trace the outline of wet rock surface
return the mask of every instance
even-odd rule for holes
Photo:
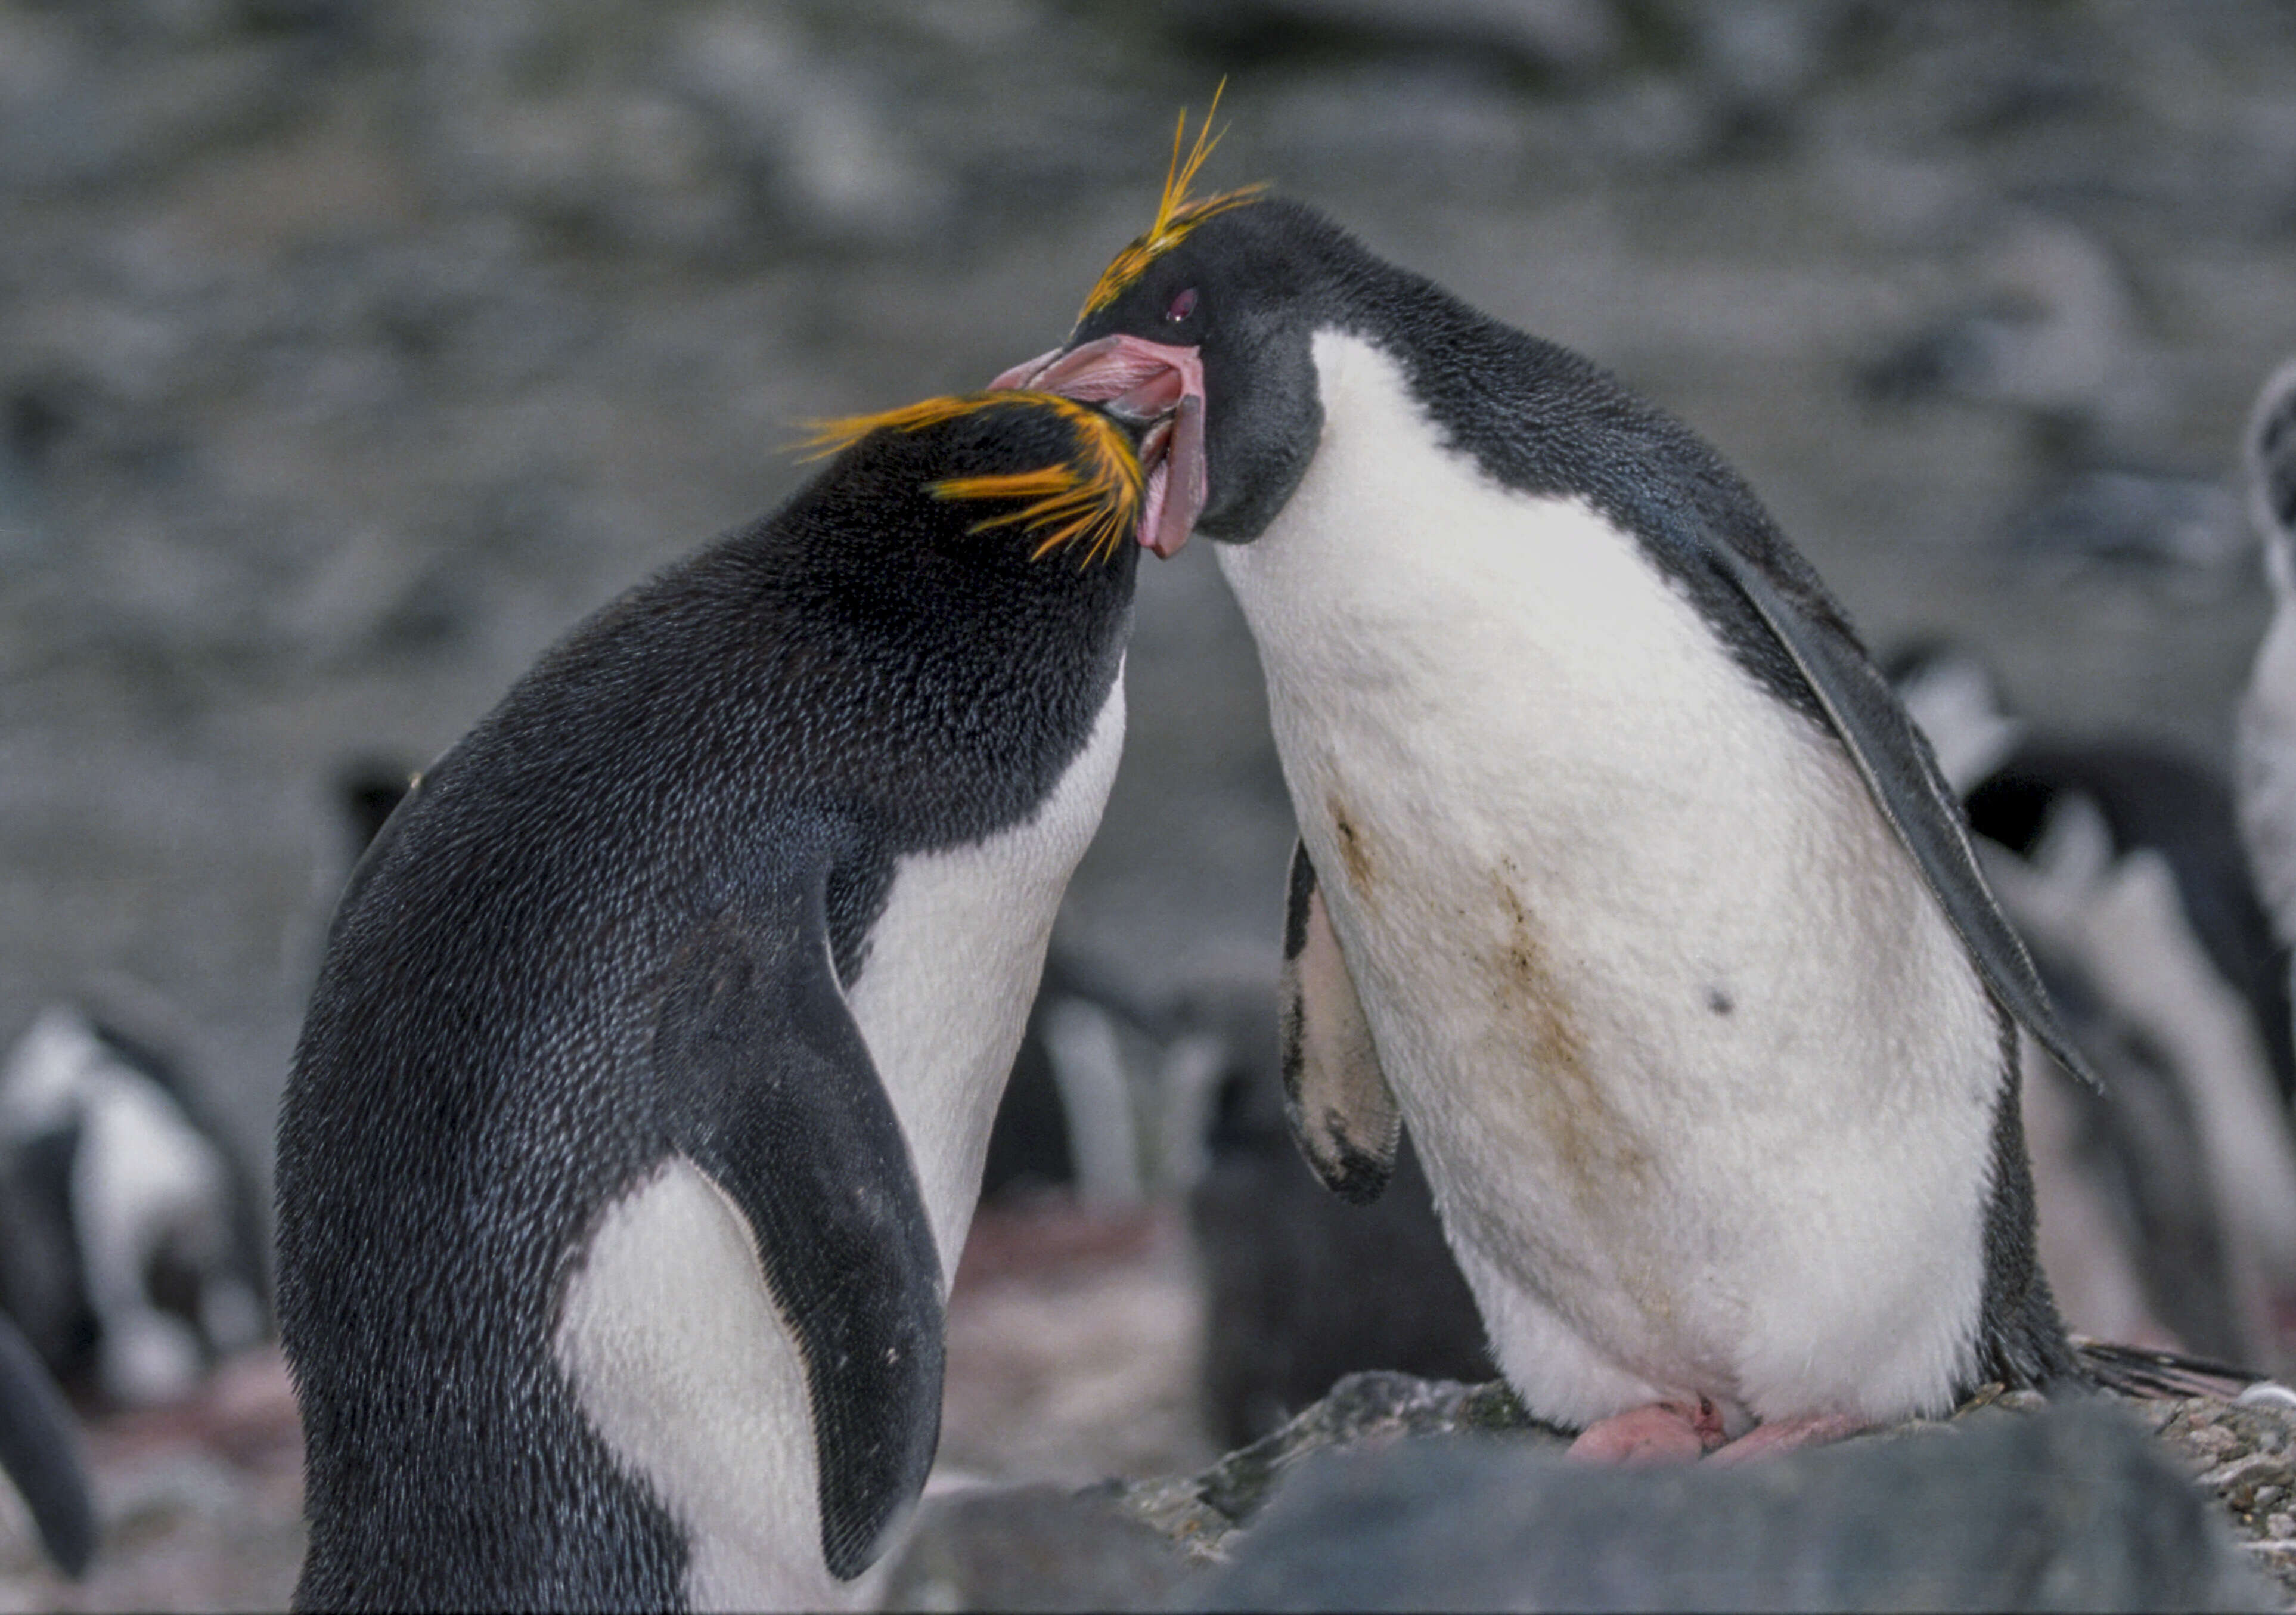
[[[1111,1608],[2284,1609],[2296,1604],[2296,1398],[2270,1387],[2236,1402],[2216,1397],[2142,1402],[2109,1395],[2046,1403],[2034,1394],[1982,1390],[1948,1421],[1914,1422],[1739,1469],[1601,1470],[1562,1463],[1568,1435],[1531,1423],[1502,1383],[1472,1386],[1377,1373],[1352,1375],[1279,1431],[1193,1474],[1053,1493],[1043,1488],[983,1490],[928,1501],[917,1541],[894,1582],[894,1608],[1054,1607],[1063,1599]],[[1143,1529],[1162,1544],[1162,1561],[1142,1551]]]
[[[1337,1449],[1380,1450],[1406,1438],[1515,1431],[1558,1451],[1568,1443],[1563,1432],[1537,1426],[1501,1381],[1472,1386],[1385,1372],[1349,1374],[1332,1392],[1268,1435],[1192,1476],[1127,1484],[1111,1482],[1103,1491],[1121,1513],[1152,1525],[1196,1562],[1219,1562],[1235,1533],[1252,1523],[1292,1469],[1314,1455]]]
[[[1196,1607],[1216,1609],[2184,1610],[2278,1607],[2206,1503],[2118,1407],[2071,1402],[2027,1413],[1985,1407],[1903,1439],[1867,1439],[1726,1470],[1708,1463],[1651,1471],[1591,1470],[1522,1444],[1447,1437],[1373,1453],[1332,1452],[1305,1462],[1200,1591]]]

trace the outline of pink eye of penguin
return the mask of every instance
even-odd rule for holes
[[[1187,288],[1177,294],[1168,307],[1165,316],[1168,322],[1176,323],[1185,320],[1194,311],[1199,295],[1194,288]]]

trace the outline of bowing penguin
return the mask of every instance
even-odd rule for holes
[[[420,780],[348,881],[298,1048],[278,1132],[279,1308],[309,1445],[303,1607],[818,1607],[857,1603],[922,1487],[938,1441],[945,1295],[979,1190],[989,1127],[1042,965],[1056,904],[1100,817],[1118,757],[1142,471],[1128,428],[1067,398],[1004,394],[939,400],[827,429],[844,452],[785,505],[643,584],[574,630]]]
[[[1242,606],[1266,672],[1273,734],[1300,832],[1289,888],[1283,1055],[1292,1130],[1325,1185],[1349,1199],[1379,1193],[1407,1122],[1500,1367],[1533,1414],[1581,1429],[1579,1455],[1625,1461],[1770,1451],[1950,1406],[1981,1381],[2036,1386],[2081,1376],[2038,1266],[2017,1083],[2021,1023],[2077,1071],[2082,1065],[1981,878],[1952,793],[1842,612],[1742,480],[1693,433],[1578,355],[1505,326],[1372,252],[1311,209],[1251,190],[1192,199],[1205,138],[1171,172],[1154,222],[1102,275],[1065,345],[999,381],[1160,407],[1143,541],[1168,555],[1201,529]]]

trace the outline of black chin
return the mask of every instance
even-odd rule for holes
[[[1248,542],[1259,537],[1272,518],[1272,513],[1247,529],[1237,526],[1226,515],[1212,513],[1209,507],[1199,515],[1193,529],[1194,534],[1220,543],[1237,544]]]
[[[1296,490],[1312,457],[1316,439],[1310,435],[1261,445],[1254,474],[1235,479],[1235,484],[1224,491],[1215,487],[1197,519],[1194,530],[1219,542],[1242,543],[1255,539],[1266,530]],[[1320,407],[1315,413],[1320,427]]]

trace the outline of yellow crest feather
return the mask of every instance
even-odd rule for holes
[[[1266,186],[1255,184],[1199,200],[1190,200],[1187,193],[1194,177],[1220,139],[1211,131],[1225,79],[1221,80],[1195,140],[1184,160],[1181,154],[1188,115],[1184,108],[1176,127],[1172,157],[1155,217],[1149,229],[1125,248],[1110,262],[1078,314],[1079,321],[1109,306],[1143,275],[1149,265],[1211,217],[1252,201]]]
[[[807,436],[800,445],[808,450],[808,459],[820,458],[844,449],[882,428],[910,432],[969,414],[991,403],[1023,396],[1006,393],[937,397],[884,412],[821,419],[806,422]]]
[[[1021,390],[1003,390],[931,398],[878,414],[810,422],[807,443],[816,457],[843,449],[881,429],[911,432],[985,409],[1013,406],[1046,408],[1072,427],[1077,453],[1067,461],[1029,471],[945,478],[927,485],[931,496],[945,500],[1019,499],[1031,503],[973,524],[972,533],[1017,525],[1044,535],[1031,556],[1037,559],[1084,539],[1086,564],[1113,556],[1138,522],[1145,493],[1145,477],[1131,439],[1111,419],[1097,410],[1058,395]]]

